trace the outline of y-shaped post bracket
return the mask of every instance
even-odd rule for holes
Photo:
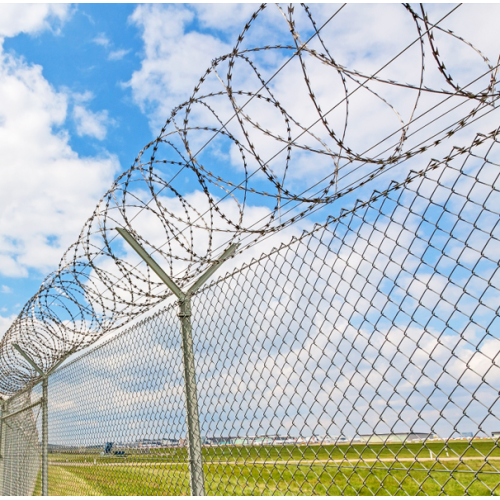
[[[195,496],[205,496],[201,440],[196,380],[191,321],[191,298],[195,293],[218,269],[235,251],[238,245],[234,243],[228,247],[211,267],[200,276],[187,292],[183,292],[126,229],[116,228],[119,233],[177,297],[179,309],[178,315],[180,319],[181,325],[185,391],[185,399],[188,433],[189,459],[191,494]]]

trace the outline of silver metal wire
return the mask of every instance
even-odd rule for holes
[[[478,125],[495,114],[497,67],[468,42],[440,24],[459,7],[450,7],[439,20],[430,21],[424,7],[402,6],[415,28],[415,36],[378,70],[366,74],[336,62],[329,28],[348,8],[337,9],[323,23],[315,22],[312,8],[305,6],[276,7],[289,30],[289,39],[274,45],[252,45],[252,28],[271,7],[261,6],[244,28],[232,52],[214,60],[189,101],[176,108],[159,135],[105,195],[76,241],[0,342],[0,388],[6,396],[1,417],[16,411],[14,431],[2,424],[0,478],[3,495],[40,493],[41,419],[36,401],[39,378],[11,347],[17,342],[46,373],[68,354],[88,346],[142,314],[148,315],[49,375],[49,494],[193,494],[185,403],[186,378],[194,382],[202,445],[199,493],[222,494],[500,494],[499,401],[500,358],[499,319],[500,161],[499,128],[483,134]],[[175,303],[161,303],[172,295],[161,280],[122,246],[114,228],[125,228],[184,290],[217,260],[222,248],[239,241],[239,254],[320,210],[331,214],[311,229],[235,269],[192,295],[189,310],[194,366],[183,361],[182,331]],[[397,129],[358,150],[349,145],[349,109],[361,95],[374,97],[398,117]],[[286,93],[276,80],[285,72],[275,71],[267,80],[264,54],[271,53],[301,70],[294,84],[308,95],[315,116],[285,107]],[[460,86],[437,48],[442,38],[469,46],[485,67]],[[384,69],[407,55],[412,46],[420,49],[418,83],[387,80]],[[327,108],[315,92],[316,63],[329,70],[343,91]],[[211,171],[211,148],[241,154],[240,170]],[[324,158],[331,166],[326,174],[297,184],[293,170]],[[414,100],[404,119],[387,89],[408,92]],[[248,218],[249,206],[272,199],[263,216]],[[445,88],[428,84],[425,69],[432,64]],[[197,184],[198,199],[182,195],[185,179]],[[262,123],[270,108],[282,122]],[[341,106],[345,109],[341,127],[332,117]],[[381,175],[390,170],[394,180],[383,184]],[[346,208],[332,216],[340,202]]]
[[[130,169],[119,177],[84,226],[78,241],[67,250],[57,271],[49,275],[0,342],[0,390],[11,395],[33,379],[35,373],[11,348],[17,342],[45,372],[70,352],[84,348],[102,336],[161,303],[171,293],[143,266],[128,260],[113,228],[122,226],[141,241],[181,285],[188,283],[212,264],[221,247],[243,240],[240,252],[284,228],[354,192],[388,170],[411,164],[416,156],[428,164],[431,152],[449,144],[448,150],[470,148],[470,141],[456,140],[458,132],[474,125],[478,119],[495,110],[497,66],[467,41],[440,25],[459,8],[453,6],[439,19],[430,21],[424,8],[403,7],[414,28],[414,36],[403,43],[395,56],[369,75],[336,62],[331,39],[332,20],[339,21],[348,9],[336,7],[318,23],[309,6],[269,7],[261,5],[244,28],[232,52],[213,60],[188,101],[175,109],[156,140],[146,146]],[[360,151],[349,145],[349,123],[355,120],[351,107],[370,96],[393,114],[398,124],[390,133]],[[471,81],[458,85],[443,61],[436,42],[436,34],[470,48],[483,66]],[[271,9],[276,9],[288,29],[285,37],[274,45],[253,44],[253,27]],[[408,83],[385,78],[385,72],[401,61],[407,66],[410,50],[420,47],[420,57],[412,59],[415,69],[421,66],[417,81]],[[306,185],[293,181],[300,163],[330,161],[329,174]],[[307,99],[307,106],[296,110],[282,86],[293,69],[296,87]],[[229,153],[238,165],[212,172],[213,148]],[[322,82],[315,77],[319,67],[326,69],[320,78],[330,78],[335,91],[329,101],[314,89]],[[261,203],[269,204],[267,215],[255,222],[247,217],[246,206]],[[273,53],[284,61],[267,79],[266,53]],[[397,111],[403,90],[413,104],[410,114]],[[187,179],[200,195],[194,200],[182,194]],[[424,96],[440,95],[443,99],[428,101]],[[437,70],[443,79],[437,81],[433,70]],[[432,57],[426,60],[426,49]]]
[[[40,398],[33,397],[32,393],[28,390],[10,398],[8,402],[2,402],[0,449],[1,458],[0,463],[0,493],[4,496],[26,496],[34,493],[41,471],[41,451],[37,426],[38,422],[41,418],[40,407]]]
[[[445,166],[434,166],[376,193],[364,203],[201,289],[192,298],[193,344],[201,427],[206,494],[498,494],[500,483],[498,436],[500,399],[497,384],[500,373],[500,341],[497,335],[499,278],[498,269],[500,164],[491,161],[500,149],[496,133]],[[174,303],[56,371],[50,378],[49,427],[49,494],[190,494],[180,324]]]

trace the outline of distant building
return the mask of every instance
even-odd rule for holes
[[[496,432],[492,432],[491,435],[492,437],[497,439],[500,438],[500,431],[494,431]]]
[[[178,446],[179,442],[179,440],[178,439],[168,438],[163,438],[161,441],[162,446]]]
[[[203,440],[204,445],[212,446],[233,445],[237,439],[236,437],[224,437],[220,436],[222,437],[208,437]]]
[[[162,442],[160,440],[154,439],[146,439],[146,438],[138,441],[138,447],[141,448],[151,449],[152,448],[158,448],[162,446]]]
[[[379,444],[389,442],[397,442],[402,443],[404,442],[417,440],[419,441],[431,439],[434,435],[431,433],[420,433],[416,432],[414,433],[396,433],[378,434],[374,434],[360,435],[357,440],[364,442],[368,444]]]
[[[252,436],[233,438],[230,444],[239,445],[251,446],[266,445],[270,445],[277,446],[275,445],[295,444],[299,438],[293,438],[289,436],[269,435],[265,435],[263,436]]]
[[[323,444],[337,444],[346,443],[350,440],[347,437],[342,435],[338,436],[329,436],[327,435],[323,437],[318,437],[319,442]]]

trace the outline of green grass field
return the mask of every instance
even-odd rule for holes
[[[493,441],[476,440],[471,444],[465,441],[451,442],[446,446],[444,442],[413,443],[408,444],[317,446],[227,446],[203,448],[206,493],[216,495],[338,495],[342,494],[355,495],[419,494],[482,495],[500,494],[500,449]],[[50,453],[49,458],[49,495],[189,495],[189,477],[186,448],[152,450],[148,453],[130,453],[125,457],[102,456],[97,453]],[[41,491],[38,483],[35,493]]]

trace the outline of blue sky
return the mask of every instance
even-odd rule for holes
[[[35,35],[22,33],[14,37],[4,39],[4,52],[23,58],[29,64],[41,65],[43,77],[56,89],[67,92],[71,95],[91,93],[92,97],[86,103],[86,109],[94,113],[106,110],[110,120],[106,127],[106,134],[104,138],[78,134],[76,123],[68,118],[62,126],[69,132],[69,144],[80,156],[93,156],[104,150],[111,151],[118,156],[121,165],[125,166],[131,163],[140,148],[152,138],[147,118],[133,101],[130,90],[125,85],[132,73],[140,68],[142,43],[138,29],[127,21],[136,6],[130,4],[82,4],[70,8],[65,21],[55,31],[45,30]]]
[[[155,137],[173,108],[189,97],[195,84],[214,58],[230,52],[239,34],[258,5],[209,4],[183,5],[85,4],[54,6],[2,6],[3,13],[0,25],[3,93],[11,95],[0,107],[0,114],[7,116],[2,144],[4,148],[4,186],[0,256],[0,300],[1,330],[5,329],[48,273],[54,270],[66,248],[76,239],[81,227],[117,175],[131,166],[140,149]],[[400,5],[349,6],[333,19],[323,33],[326,41],[334,45],[338,62],[367,74],[381,67],[416,36],[411,17]],[[430,5],[428,11],[433,21],[453,11],[443,24],[477,46],[491,61],[497,60],[497,42],[492,40],[493,25],[489,26],[492,6],[475,7],[450,5]],[[372,95],[350,100],[350,146],[360,151],[400,125],[389,106],[382,109]],[[487,69],[480,57],[464,44],[441,33],[435,34],[450,72],[462,86]],[[291,43],[288,27],[277,7],[267,8],[260,16],[246,41],[247,47]],[[369,194],[373,188],[384,186],[393,178],[402,178],[409,169],[422,169],[430,159],[445,154],[454,143],[450,142],[393,170],[379,184],[358,190],[352,200],[346,199],[311,219],[319,221]],[[203,158],[204,164],[226,179],[238,179],[237,159],[227,144],[219,142]],[[314,169],[302,167],[309,157],[301,152],[287,175],[293,192],[299,192],[306,177],[313,183],[331,166],[321,155],[314,156]],[[382,73],[383,77],[411,83],[418,81],[420,62],[416,46]],[[301,69],[290,64],[275,82],[275,91],[283,91],[283,101],[308,120],[311,115],[289,83]],[[414,94],[392,89],[389,95],[380,83],[373,88],[393,103],[404,120],[409,118]],[[255,54],[255,60],[264,76],[272,74],[290,55],[285,49]],[[439,89],[447,84],[436,71],[427,47],[426,83]],[[312,5],[310,8],[319,26],[338,10],[339,5]],[[297,26],[304,40],[313,33],[301,10],[296,8]],[[251,200],[255,209],[272,206],[269,199],[260,196]],[[423,95],[419,104],[422,111],[434,105],[433,95]],[[256,107],[253,111],[273,125],[275,117]],[[318,78],[315,93],[328,96],[329,89]],[[329,116],[334,126],[342,120],[341,112]],[[218,82],[208,81],[204,88],[221,90]],[[456,142],[471,140],[471,130],[467,130]],[[265,190],[262,177],[256,176],[254,185]],[[263,156],[274,149],[262,141]],[[248,69],[241,67],[235,72],[245,78]],[[191,190],[186,183],[179,188],[187,195]],[[417,131],[414,142],[407,141],[411,147],[421,138]],[[294,234],[293,230],[283,234],[282,241]],[[336,93],[339,80],[330,79]],[[483,119],[485,131],[492,121]],[[325,108],[335,100],[324,99]],[[313,73],[322,74],[310,62]],[[376,118],[377,127],[367,127]],[[454,50],[460,56],[449,59]],[[451,104],[464,104],[459,98]],[[359,171],[350,176],[356,180]]]
[[[157,136],[173,108],[189,99],[197,82],[215,58],[229,53],[256,6],[224,4],[106,5],[85,4],[72,6],[0,6],[0,147],[2,152],[0,198],[0,334],[6,330],[49,272],[55,271],[65,250],[78,238],[79,231],[115,178],[131,166],[140,150]],[[498,108],[454,94],[454,88],[439,71],[428,40],[423,46],[425,57],[424,84],[431,89],[417,99],[415,89],[403,85],[419,85],[422,60],[414,22],[406,10],[398,5],[350,5],[334,16],[340,6],[316,3],[310,7],[319,26],[328,23],[322,35],[338,63],[346,68],[345,76],[351,92],[364,77],[382,69],[370,92],[363,89],[350,97],[349,112],[337,104],[343,100],[342,81],[335,70],[312,57],[306,61],[312,85],[322,109],[334,108],[327,120],[339,137],[347,115],[350,123],[344,139],[353,151],[386,159],[397,149],[397,140],[390,135],[400,132],[402,122],[410,123],[403,152],[429,146],[425,152],[399,163],[364,187],[357,186],[364,175],[373,174],[375,167],[360,160],[346,161],[337,188],[341,191],[355,184],[355,192],[326,207],[238,257],[241,264],[332,215],[352,206],[357,197],[365,201],[374,189],[385,189],[393,178],[402,181],[411,169],[423,170],[433,158],[441,159],[457,146],[468,147],[478,131],[485,134],[498,127]],[[435,39],[448,71],[459,85],[479,92],[489,83],[488,65],[497,63],[500,43],[497,33],[498,6],[441,4],[427,6],[431,21],[446,17],[442,27],[471,42],[481,53],[447,31],[436,31]],[[296,148],[288,168],[286,186],[293,194],[325,187],[331,178],[335,144],[324,127],[312,125],[317,118],[296,57],[273,81],[272,89],[290,114],[289,127],[297,137],[309,125],[315,135],[305,136],[303,144],[319,152]],[[441,287],[450,303],[458,300],[444,284],[451,275],[458,282],[469,274],[457,275],[453,260],[428,287],[433,263],[416,275],[410,257],[408,272],[399,279],[394,316],[402,303],[423,326],[436,298],[429,289]],[[274,4],[262,13],[239,49],[293,43],[284,15]],[[204,166],[227,181],[240,182],[243,170],[236,146],[219,135],[198,157]],[[247,109],[248,116],[283,138],[288,131],[276,106],[255,100]],[[264,78],[270,77],[295,51],[280,48],[249,53]],[[184,172],[171,183],[192,205],[192,213],[207,206],[194,176]],[[252,193],[246,211],[248,224],[271,217],[274,198]],[[467,329],[466,318],[450,313],[443,299],[439,331],[446,338],[447,329],[455,329],[450,345],[460,340],[461,329]],[[264,159],[272,158],[283,145],[248,126],[249,136]],[[234,68],[234,85],[254,92],[260,81],[240,59]],[[227,60],[219,63],[221,80],[212,72],[201,87],[200,94],[215,94],[224,89]],[[409,223],[403,239],[404,255],[413,240],[431,238],[433,225],[414,227]],[[164,244],[165,236],[146,216],[136,228],[155,244]],[[214,127],[218,122],[203,106],[194,106],[190,117],[196,125]],[[206,99],[223,119],[231,115],[233,108],[218,95]],[[304,12],[296,6],[297,28],[305,40],[313,33]],[[445,139],[456,123],[479,106],[475,122]],[[258,169],[249,187],[272,193],[273,186]],[[391,242],[376,237],[369,254],[374,261],[380,248],[399,239],[399,229],[392,229],[396,235]],[[196,150],[212,133],[191,132],[191,144]],[[277,175],[284,176],[283,153],[270,163]],[[164,194],[161,202],[181,218],[182,209]],[[434,339],[428,339],[428,352],[420,351],[423,366],[432,355]],[[423,204],[440,203],[440,193],[425,193]],[[145,205],[149,194],[136,187],[132,194]],[[117,247],[132,266],[138,262],[135,254]],[[237,212],[230,201],[220,204],[231,218]],[[349,318],[352,329],[360,328],[364,315]],[[157,170],[164,179],[171,175],[170,166],[158,165]],[[436,243],[438,256],[456,251]],[[243,133],[233,122],[231,132],[243,143]],[[178,159],[165,145],[163,158]],[[449,349],[440,359],[457,361]],[[465,358],[476,352],[468,346],[463,348]],[[227,244],[222,230],[216,244]],[[248,154],[250,171],[258,164]],[[453,163],[456,173],[463,158],[459,157]],[[217,185],[210,185],[215,197],[220,196]],[[403,294],[404,289],[414,292],[413,300]],[[322,50],[316,38],[310,48]],[[442,174],[448,189],[454,182]],[[457,230],[455,237],[465,236],[465,228]],[[493,301],[496,292],[493,285],[488,300]],[[473,159],[466,169],[477,170]],[[464,298],[459,307],[472,307]],[[181,149],[178,138],[173,135],[172,142]],[[481,351],[474,362],[483,363]],[[499,156],[494,148],[491,161]],[[486,152],[478,146],[479,157]],[[433,146],[436,137],[444,140]],[[491,272],[489,263],[482,272]],[[416,304],[427,299],[423,308]],[[205,243],[198,232],[200,246]]]
[[[3,201],[0,216],[0,330],[6,331],[25,302],[37,291],[45,276],[56,269],[65,250],[78,238],[79,231],[115,178],[131,166],[140,150],[157,135],[174,107],[188,100],[200,78],[216,58],[231,52],[239,34],[257,6],[252,4],[52,5],[2,5],[0,72],[0,140],[3,180],[0,195]],[[255,145],[261,158],[268,159],[277,176],[286,176],[286,187],[291,193],[313,192],[329,185],[337,147],[323,123],[314,124],[318,114],[308,95],[312,89],[322,109],[331,109],[327,123],[340,138],[346,118],[349,122],[344,141],[361,158],[369,155],[385,160],[396,151],[402,124],[410,122],[402,151],[414,151],[424,144],[430,149],[391,167],[387,173],[291,227],[240,257],[240,264],[311,227],[312,223],[351,207],[357,198],[366,199],[374,189],[384,189],[392,179],[402,180],[411,169],[422,170],[432,158],[442,159],[456,146],[468,146],[477,132],[487,133],[497,126],[497,108],[454,94],[456,88],[443,76],[428,40],[420,47],[415,22],[402,5],[349,5],[338,12],[340,5],[314,3],[310,8],[318,27],[326,24],[321,36],[339,64],[347,68],[344,77],[351,93],[348,112],[343,104],[343,82],[337,71],[316,57],[305,60],[313,87],[307,88],[297,56],[281,71],[282,66],[295,51],[286,18],[287,7],[270,6],[261,12],[238,49],[280,45],[277,49],[247,52],[264,79],[281,70],[270,86],[290,115],[286,125],[278,107],[256,98],[246,109],[249,123],[258,122],[281,138],[286,137],[288,127],[304,148],[295,148],[286,171],[282,142],[267,137],[256,127],[248,125],[248,142]],[[454,83],[477,92],[488,86],[491,66],[497,61],[500,48],[496,30],[496,6],[437,4],[426,9],[433,23],[445,18],[434,37]],[[203,166],[226,181],[240,182],[243,175],[242,158],[235,144],[219,135],[198,157]],[[228,61],[223,59],[200,86],[200,94],[215,94],[205,100],[224,120],[234,112],[231,104],[216,94],[225,89]],[[337,187],[340,192],[374,172],[375,166],[356,158],[343,164]],[[207,205],[195,177],[185,172],[171,183],[198,211]],[[275,198],[252,193],[246,206],[247,223],[269,219]],[[234,87],[254,93],[261,84],[252,68],[241,59],[234,65]],[[247,153],[249,170],[256,169],[249,186],[259,192],[275,192],[253,157]],[[218,121],[199,103],[191,111],[190,119],[198,126],[216,126]],[[306,12],[296,7],[296,28],[304,41],[313,33]],[[137,229],[153,242],[162,245],[166,237],[144,218]],[[445,138],[456,122],[479,106],[474,125],[461,128],[449,139]],[[212,132],[193,131],[190,139],[193,149],[200,147]],[[425,54],[424,85],[431,89],[418,96],[415,88],[421,80],[422,48]],[[379,78],[368,92],[358,81],[376,72]],[[182,210],[167,195],[162,200],[176,216]],[[245,143],[244,135],[235,120],[230,126],[235,138]],[[220,204],[230,217],[235,217],[235,206],[229,201]],[[173,170],[158,164],[158,171],[166,180]],[[323,50],[317,37],[310,42],[309,49]],[[145,204],[147,196],[138,189],[133,194]],[[219,186],[212,184],[213,196],[221,198]],[[161,154],[173,160],[176,155],[166,148]],[[135,256],[123,249],[123,254],[133,265]],[[305,127],[310,127],[311,135],[300,136]],[[218,246],[228,243],[219,234]],[[238,96],[235,100],[239,106],[245,101]],[[295,208],[285,218],[298,214]]]
[[[50,85],[52,93],[67,96],[66,118],[52,127],[52,133],[67,133],[67,145],[81,158],[115,155],[115,173],[129,166],[137,153],[152,137],[147,118],[133,101],[130,89],[124,85],[134,71],[140,68],[142,43],[138,29],[127,21],[135,8],[133,4],[113,5],[84,4],[61,11],[60,19],[54,18],[48,28],[4,38],[3,53],[9,55],[19,67],[22,63],[29,68],[39,67],[41,71],[38,78]],[[2,275],[2,289],[10,291],[1,295],[2,316],[10,316],[19,312],[21,306],[38,288],[48,269],[40,269],[36,264],[20,275]],[[87,130],[78,130],[78,122],[74,115],[74,110],[80,96],[86,96],[84,110],[90,114],[90,124]],[[76,221],[75,229],[82,225],[85,219]],[[72,231],[72,238],[76,240],[77,232]],[[99,128],[99,124],[105,132],[104,138]],[[78,197],[73,200],[78,204]]]

